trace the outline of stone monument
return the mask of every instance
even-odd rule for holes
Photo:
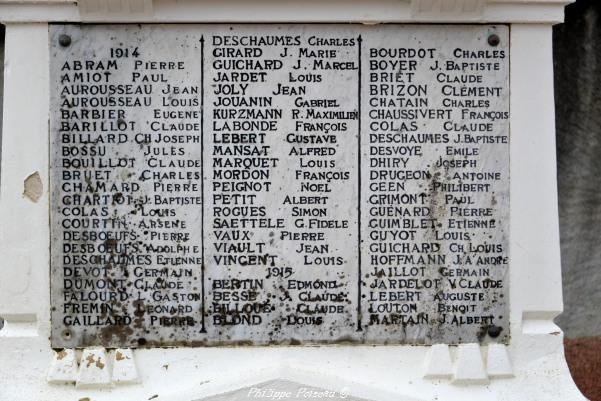
[[[0,5],[0,14],[6,27],[5,79],[0,205],[0,315],[6,322],[0,333],[2,400],[218,400],[237,399],[466,400],[583,400],[573,383],[563,357],[562,332],[552,321],[562,310],[555,172],[551,26],[562,20],[565,1],[432,1],[215,2],[176,2],[164,0],[18,2]]]

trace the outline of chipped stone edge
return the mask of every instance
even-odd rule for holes
[[[119,348],[112,350],[107,350],[102,347],[89,347],[79,351],[75,349],[67,349],[55,350],[46,379],[49,384],[74,384],[76,388],[101,388],[135,384],[140,384],[141,380],[136,364],[134,350],[127,348]]]
[[[446,344],[437,344],[430,347],[424,361],[424,367],[423,380],[450,380],[452,384],[462,385],[469,384],[487,384],[492,379],[507,379],[515,377],[507,345],[501,344],[490,344],[483,346],[476,344],[464,344],[456,346],[450,346]],[[482,358],[484,353],[486,357]]]
[[[47,377],[47,381],[52,384],[61,384],[76,383],[78,372],[78,361],[76,353],[74,349],[64,349],[59,351],[54,351],[53,359]]]
[[[449,345],[445,344],[435,344],[430,347],[425,360],[424,372],[423,379],[448,379],[452,378],[453,372],[453,365],[450,352]]]
[[[25,178],[24,183],[23,197],[28,199],[34,203],[37,203],[43,195],[44,191],[43,184],[39,173],[40,172],[36,171]]]
[[[101,347],[93,347],[91,348],[86,348],[82,351],[77,378],[76,385],[77,388],[93,388],[108,387],[112,386],[111,375],[111,371],[106,350]]]
[[[113,383],[118,385],[129,384],[136,384],[141,382],[137,369],[133,350],[128,348],[119,348],[112,352],[112,376],[111,378]]]

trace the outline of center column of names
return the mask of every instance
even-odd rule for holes
[[[225,30],[206,37],[206,83],[204,152],[206,304],[207,332],[216,339],[260,343],[302,340],[323,340],[326,332],[329,341],[349,336],[357,330],[358,206],[358,126],[359,104],[357,89],[359,66],[359,42],[356,36],[327,29],[316,34],[301,32],[297,29],[279,30],[270,36],[248,26],[242,30]]]

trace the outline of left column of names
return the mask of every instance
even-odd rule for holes
[[[59,105],[59,112],[51,115],[51,138],[53,150],[51,172],[53,207],[52,238],[60,247],[53,247],[52,280],[61,284],[52,286],[53,325],[60,327],[62,344],[142,345],[177,341],[184,338],[187,343],[201,340],[203,331],[202,260],[202,138],[201,108],[202,60],[200,34],[185,28],[178,29],[152,28],[151,37],[169,36],[171,40],[153,41],[145,37],[146,31],[125,27],[116,28],[109,42],[95,47],[75,26],[69,32],[70,45],[52,50],[61,62],[52,64],[51,77],[53,102]],[[56,30],[51,40],[60,41],[59,34]]]

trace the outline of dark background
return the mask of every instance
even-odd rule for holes
[[[601,0],[579,0],[566,8],[566,23],[554,26],[554,57],[559,206],[564,296],[564,313],[556,320],[564,330],[567,337],[601,336],[601,92]]]
[[[597,0],[579,0],[566,8],[565,23],[555,26],[553,32],[555,87],[559,209],[564,297],[564,311],[556,320],[566,335],[566,357],[576,383],[590,400],[601,401],[601,336],[601,260],[601,94],[601,1]]]

